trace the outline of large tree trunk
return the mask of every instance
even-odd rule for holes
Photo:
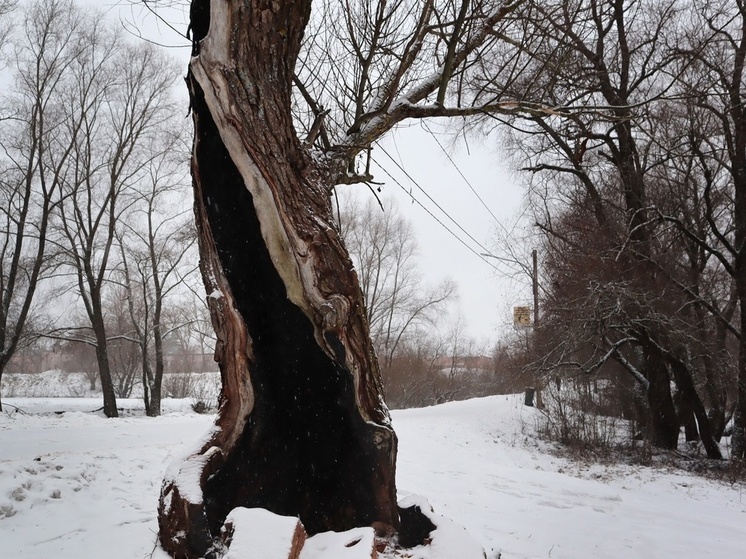
[[[380,523],[395,527],[399,524],[395,496],[396,438],[381,394],[380,375],[370,340],[359,283],[332,220],[327,169],[311,159],[296,137],[290,114],[290,87],[295,62],[311,2],[230,2],[215,0],[192,3],[192,28],[197,47],[188,76],[195,130],[192,167],[202,271],[218,341],[216,349],[223,385],[216,427],[202,446],[165,479],[159,507],[160,541],[174,557],[209,557],[226,515],[237,506],[261,507],[283,515],[298,515],[309,533]]]
[[[738,345],[738,368],[736,396],[736,405],[733,420],[733,432],[731,440],[731,459],[746,460],[746,325],[746,254],[742,248],[736,263],[737,280],[739,295],[741,336]],[[746,201],[745,199],[743,221],[746,222]],[[746,193],[742,193],[741,197],[746,198]],[[746,223],[742,226],[746,229]],[[736,197],[740,196],[737,191]]]
[[[0,362],[0,412],[4,411],[3,410],[2,405],[2,387],[1,383],[3,374],[5,368],[5,364],[1,359]]]
[[[141,376],[143,387],[143,399],[146,415],[150,416],[151,388],[151,383],[152,373],[150,367],[150,362],[148,356],[148,352],[147,345],[141,344],[140,351],[141,349]]]
[[[148,416],[153,417],[161,415],[162,393],[162,388],[164,369],[164,362],[163,343],[159,325],[160,318],[156,318],[156,326],[154,329],[155,373],[152,379],[152,383],[150,393],[150,399],[149,406],[146,410]]]
[[[695,434],[697,431],[709,458],[721,460],[722,455],[703,403],[697,392],[690,372],[685,363],[670,355],[671,366],[675,381],[681,392],[682,398],[685,403],[684,409],[688,417],[681,417],[685,424],[687,442],[697,438],[690,439],[692,428]],[[693,426],[686,423],[691,423],[692,416],[697,419]]]
[[[110,367],[108,352],[108,345],[105,328],[103,320],[103,313],[99,304],[94,301],[94,313],[91,317],[91,322],[96,340],[95,352],[103,396],[103,411],[107,418],[114,418],[118,417],[118,413],[116,401],[116,395]]]
[[[746,113],[740,105],[732,110],[735,129],[735,148],[732,158],[735,197],[734,202],[734,245],[738,249],[735,253],[734,272],[740,312],[740,330],[741,334],[738,345],[736,397],[736,406],[733,418],[733,432],[731,442],[731,458],[742,460],[746,459],[746,247],[746,177]],[[746,16],[743,20],[744,32],[737,58],[742,66],[746,55]],[[736,82],[740,90],[742,70]],[[740,100],[740,96],[734,94],[733,98]]]
[[[164,361],[163,338],[160,325],[161,315],[161,304],[162,296],[160,290],[157,285],[156,290],[158,301],[157,300],[154,316],[153,339],[154,350],[155,372],[152,371],[148,355],[144,355],[143,359],[147,366],[147,388],[145,392],[149,392],[149,396],[146,402],[146,415],[150,417],[161,416],[162,396],[162,387],[164,371],[165,366]]]
[[[645,370],[649,383],[647,394],[647,400],[650,412],[650,434],[652,444],[660,448],[673,449],[677,448],[680,426],[671,394],[669,373],[662,353],[656,345],[650,341],[644,341],[643,346],[643,352],[646,366]]]
[[[727,396],[724,379],[727,369],[726,329],[719,322],[716,326],[716,332],[714,338],[714,348],[707,352],[703,352],[703,357],[705,378],[704,389],[709,404],[708,417],[715,440],[719,443],[725,429],[725,423]]]

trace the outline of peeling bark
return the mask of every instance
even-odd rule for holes
[[[378,523],[398,527],[394,480],[397,443],[383,399],[378,366],[370,341],[361,291],[350,260],[333,223],[327,180],[334,171],[314,162],[296,136],[290,116],[290,90],[294,66],[311,2],[231,2],[215,0],[192,3],[192,28],[196,46],[188,77],[195,128],[192,168],[202,272],[218,342],[215,350],[223,384],[216,428],[200,448],[174,469],[164,482],[159,505],[160,540],[164,548],[175,557],[213,557],[224,519],[234,507],[261,507],[282,515],[298,516],[310,534]]]

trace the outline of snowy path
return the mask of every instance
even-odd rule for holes
[[[519,405],[518,398],[503,396],[398,413],[395,425],[400,438],[398,488],[424,494],[440,513],[460,521],[485,546],[502,550],[504,559],[568,558],[639,559],[681,559],[705,557],[737,559],[746,557],[746,488],[732,487],[683,474],[670,474],[646,468],[617,467],[613,474],[599,466],[580,471],[578,466],[541,452],[524,434],[524,425],[533,425],[532,410]]]
[[[690,476],[645,468],[582,468],[545,453],[523,434],[533,423],[532,410],[520,406],[519,398],[502,396],[394,413],[394,424],[400,440],[398,479],[401,497],[413,492],[427,496],[437,512],[460,522],[488,549],[500,549],[504,559],[590,559],[682,559],[714,556],[720,559],[739,559],[746,556],[746,490]],[[156,533],[155,509],[160,481],[167,464],[184,444],[191,445],[210,426],[211,418],[188,413],[182,410],[154,419],[132,417],[112,421],[89,413],[73,412],[62,415],[30,416],[0,414],[0,556],[4,558],[67,559],[138,559],[151,556]],[[76,402],[77,409],[89,409],[91,404]],[[31,402],[9,400],[27,409]],[[62,401],[39,403],[60,408]],[[162,559],[166,556],[158,551],[152,557]]]

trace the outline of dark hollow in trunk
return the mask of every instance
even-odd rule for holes
[[[371,480],[361,475],[368,461],[375,458],[359,441],[372,438],[371,429],[357,413],[352,377],[320,348],[314,337],[312,324],[299,308],[288,299],[285,287],[273,264],[263,239],[251,196],[221,141],[213,121],[203,117],[200,128],[196,155],[204,181],[202,196],[224,273],[232,289],[238,310],[245,321],[252,342],[253,364],[251,374],[255,397],[254,409],[234,452],[221,469],[205,486],[205,500],[211,531],[217,533],[226,515],[237,506],[262,507],[282,515],[299,515],[307,531],[312,534],[323,530],[351,528],[378,520],[374,503],[364,497],[372,492]],[[344,362],[345,347],[336,343],[339,361]]]

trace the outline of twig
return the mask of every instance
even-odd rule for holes
[[[29,415],[29,414],[20,408],[14,405],[5,403],[2,405],[5,407],[9,407],[14,408],[15,411],[24,415]],[[9,412],[8,415],[10,415]],[[6,412],[7,414],[7,409]]]

